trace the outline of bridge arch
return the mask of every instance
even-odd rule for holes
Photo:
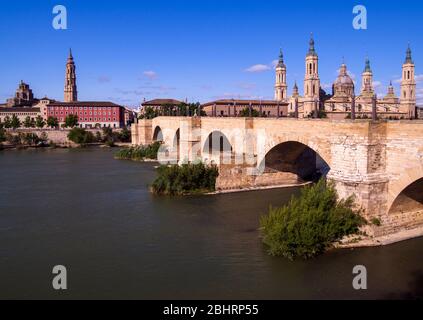
[[[408,181],[413,180],[413,181],[405,186],[403,186],[407,183],[400,180],[397,184],[396,189],[402,188],[401,191],[396,193],[396,196],[391,197],[390,201],[388,204],[388,214],[392,214],[405,213],[410,212],[423,211],[423,173],[419,178],[415,179],[411,179]]]
[[[153,132],[153,140],[154,142],[159,141],[164,141],[163,131],[162,130],[160,126],[156,126]]]
[[[326,160],[313,148],[306,144],[295,140],[288,140],[276,144],[269,148],[264,157],[259,164],[259,168],[266,173],[285,173],[290,174],[299,181],[312,181],[327,175],[330,170],[330,166]]]
[[[230,142],[227,136],[221,131],[215,130],[208,134],[208,135],[204,142],[202,150],[203,158],[207,159],[216,163],[220,163],[225,159],[225,163],[231,161],[233,151],[233,147]]]
[[[176,161],[179,161],[180,159],[180,128],[178,128],[175,133],[175,135],[173,141],[173,153],[174,151]]]

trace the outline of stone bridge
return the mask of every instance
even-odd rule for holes
[[[222,118],[200,117],[159,117],[152,120],[141,120],[132,126],[132,144],[143,145],[160,140],[166,148],[163,158],[164,162],[200,161],[218,164],[220,173],[217,183],[217,189],[235,189],[290,185],[312,180],[323,174],[333,181],[340,197],[354,196],[358,205],[364,209],[364,214],[368,219],[377,218],[382,222],[381,227],[373,227],[374,235],[381,235],[423,225],[423,121],[386,121],[374,122],[366,120],[345,120],[339,121],[320,119]]]

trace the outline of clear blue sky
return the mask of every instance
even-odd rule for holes
[[[79,100],[109,100],[126,105],[137,106],[143,98],[170,97],[202,102],[223,97],[258,98],[273,98],[274,72],[272,68],[259,72],[246,72],[248,68],[258,64],[270,66],[278,56],[279,48],[283,48],[288,71],[289,92],[297,79],[301,93],[304,70],[304,58],[307,51],[310,32],[314,33],[320,61],[320,75],[324,89],[334,81],[343,56],[351,73],[355,75],[359,85],[366,53],[370,58],[378,93],[385,93],[388,82],[399,78],[407,44],[411,43],[418,79],[423,79],[423,58],[422,25],[423,5],[421,1],[408,1],[344,0],[340,1],[272,0],[183,0],[115,1],[95,0],[31,1],[27,0],[13,1],[1,1],[0,22],[2,47],[0,51],[0,99],[4,100],[13,95],[20,79],[29,83],[37,97],[47,96],[63,100],[64,71],[68,50],[72,47],[77,68]],[[359,3],[368,8],[368,31],[358,31],[352,28],[353,7]],[[58,4],[66,5],[68,12],[68,30],[54,30],[52,8]]]

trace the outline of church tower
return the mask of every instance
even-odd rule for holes
[[[76,74],[76,69],[72,54],[72,52],[70,49],[69,55],[66,66],[65,86],[64,91],[64,102],[76,102],[77,100],[77,95]]]
[[[286,71],[286,66],[284,63],[282,50],[281,49],[279,57],[279,61],[276,67],[276,74],[275,95],[275,100],[280,102],[288,100],[287,99],[287,92]]]
[[[373,86],[373,74],[371,69],[370,62],[369,58],[367,56],[365,63],[365,68],[363,73],[362,74],[362,87],[361,92],[362,96],[372,96],[374,95]]]
[[[311,37],[309,44],[309,50],[306,57],[306,72],[304,82],[304,117],[310,116],[315,109],[315,102],[319,103],[320,85],[320,81],[318,71],[318,56],[315,50],[314,44],[313,34]]]
[[[400,103],[400,112],[407,113],[409,118],[415,118],[416,114],[416,90],[415,71],[415,67],[414,63],[412,59],[412,54],[410,46],[409,46],[406,53],[406,59],[403,65],[402,70],[401,94]]]

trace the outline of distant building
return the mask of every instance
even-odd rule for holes
[[[31,120],[35,120],[37,117],[41,115],[40,108],[17,107],[12,107],[10,108],[0,108],[0,123],[4,123],[6,118],[8,117],[11,119],[14,115],[23,123],[28,116],[29,116]]]
[[[73,114],[78,116],[78,120],[80,128],[99,128],[104,127],[119,128],[125,126],[125,111],[124,107],[118,105],[110,102],[104,102],[86,101],[88,102],[79,101],[77,102],[54,102],[47,105],[47,117],[54,117],[58,119],[59,124],[64,124],[66,116]]]
[[[7,100],[6,106],[9,108],[14,107],[31,107],[38,102],[38,100],[33,98],[35,97],[34,96],[32,90],[31,90],[29,85],[25,83],[21,80],[21,81],[17,89],[14,97]]]
[[[124,108],[124,122],[125,126],[128,126],[133,123],[136,117],[136,112],[132,109],[125,107]]]
[[[284,117],[288,115],[288,103],[283,101],[267,100],[251,100],[229,99],[218,100],[209,102],[202,105],[202,109],[208,116],[221,117],[235,117],[239,116],[241,111],[247,109],[251,106],[252,110],[256,110],[261,116],[272,117]]]
[[[364,70],[362,74],[361,89],[360,94],[356,96],[354,82],[348,73],[346,64],[342,63],[339,74],[332,87],[332,96],[326,98],[322,93],[319,75],[319,59],[316,51],[313,36],[309,43],[309,49],[305,59],[306,71],[304,81],[304,96],[299,95],[297,83],[293,86],[293,93],[291,97],[287,97],[287,69],[281,52],[279,56],[279,61],[276,67],[275,100],[282,102],[289,102],[288,112],[292,114],[296,108],[300,117],[310,117],[317,110],[324,111],[330,119],[344,119],[350,116],[354,104],[357,117],[371,117],[372,113],[373,101],[376,101],[377,117],[384,118],[408,119],[416,117],[416,91],[415,66],[412,56],[412,52],[409,46],[406,51],[406,57],[402,67],[401,93],[398,97],[391,82],[388,88],[387,93],[383,98],[376,97],[373,80],[373,72],[368,58],[366,58]]]

